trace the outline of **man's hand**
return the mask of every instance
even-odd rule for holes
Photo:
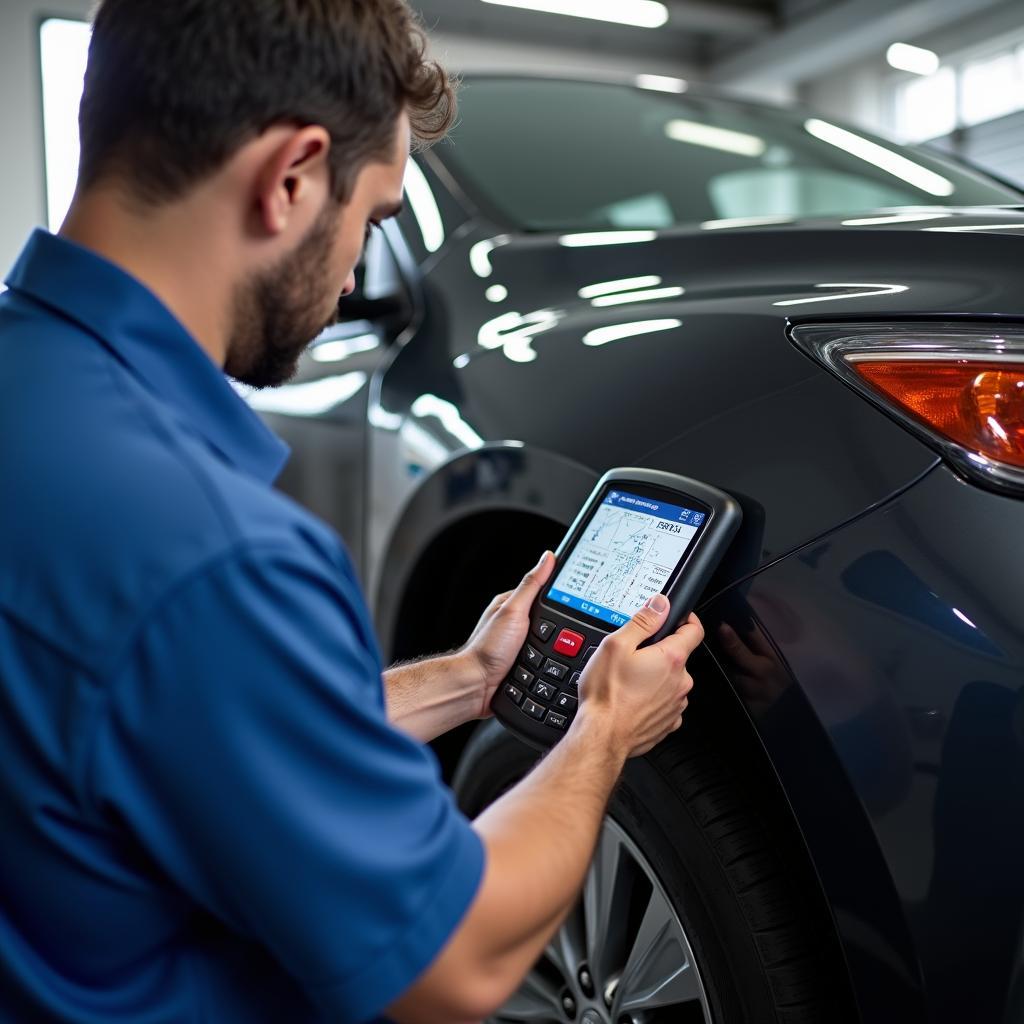
[[[703,640],[704,630],[695,613],[672,634],[653,645],[638,650],[640,645],[660,629],[669,612],[670,604],[666,596],[658,594],[642,607],[627,624],[605,638],[583,672],[580,682],[580,717],[599,717],[607,724],[610,744],[626,758],[646,753],[669,734],[680,727],[694,681],[686,669],[687,659]]]
[[[526,575],[516,589],[496,595],[485,610],[466,644],[459,653],[479,675],[480,703],[478,718],[490,716],[490,704],[495,691],[510,670],[526,638],[529,629],[531,605],[549,578],[554,565],[554,558],[550,551],[545,551],[537,565]]]

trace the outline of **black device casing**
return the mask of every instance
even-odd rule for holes
[[[511,732],[532,745],[545,748],[554,744],[568,729],[578,705],[578,681],[583,669],[602,639],[617,628],[545,601],[542,593],[531,606],[529,636],[509,675],[499,686],[491,705],[495,715]],[[644,644],[654,643],[673,632],[692,610],[725,553],[742,520],[741,507],[732,497],[703,483],[675,474],[639,468],[616,468],[603,475],[556,550],[556,565],[544,589],[545,594],[606,494],[611,488],[702,507],[707,517],[663,590],[673,605],[664,626]],[[559,653],[552,647],[564,628],[585,638],[574,655]]]

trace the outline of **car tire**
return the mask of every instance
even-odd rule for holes
[[[604,846],[617,843],[625,853],[616,855],[638,876],[649,876],[643,885],[621,871],[631,897],[615,904],[619,930],[637,932],[644,909],[630,903],[666,901],[674,917],[675,955],[695,970],[699,984],[692,983],[683,1002],[659,1006],[656,998],[636,1012],[622,1012],[623,1001],[600,991],[622,966],[633,939],[616,940],[618,948],[595,951],[602,964],[567,963],[571,958],[586,958],[587,941],[566,941],[586,929],[583,898],[517,996],[495,1020],[525,1020],[641,1022],[714,1022],[718,1024],[844,1024],[858,1020],[834,927],[795,825],[754,742],[713,728],[715,714],[693,703],[681,729],[647,756],[630,761],[612,798],[591,874],[596,870]],[[453,789],[464,812],[473,817],[523,777],[537,761],[538,755],[493,721],[481,726],[468,744],[453,779]],[[582,965],[594,989],[582,991],[578,975]],[[558,1004],[546,1016],[537,993]],[[552,799],[571,799],[571,794],[557,792]]]

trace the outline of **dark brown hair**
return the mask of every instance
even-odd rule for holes
[[[80,116],[81,153],[79,184],[84,189],[103,178],[114,178],[140,200],[154,204],[174,200],[221,166],[244,143],[275,123],[320,124],[331,134],[330,167],[335,198],[345,199],[361,166],[390,154],[401,110],[409,114],[415,141],[426,144],[445,135],[455,117],[453,86],[443,68],[425,59],[426,39],[406,0],[101,0],[95,15]]]

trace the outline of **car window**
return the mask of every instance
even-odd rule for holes
[[[436,150],[470,194],[505,221],[525,230],[628,228],[658,229],[680,224],[759,217],[791,218],[848,213],[893,206],[1020,204],[1021,194],[952,163],[809,114],[720,98],[667,94],[622,85],[537,79],[485,79],[466,80],[460,94],[460,121],[450,139]]]

